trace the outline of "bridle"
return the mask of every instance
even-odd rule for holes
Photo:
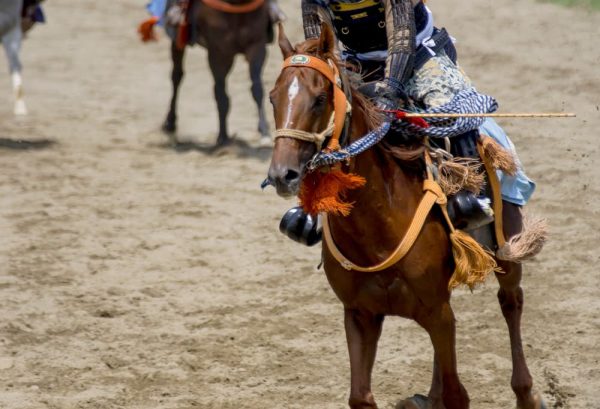
[[[331,59],[326,61],[316,56],[301,54],[297,54],[285,59],[282,70],[290,67],[309,68],[317,71],[323,75],[333,86],[333,101],[334,109],[328,124],[324,130],[320,132],[310,132],[298,129],[282,128],[275,131],[274,139],[285,137],[315,143],[319,152],[326,138],[330,138],[325,150],[330,152],[339,150],[347,137],[349,130],[352,107],[351,106],[351,94],[349,88],[340,75],[338,68]]]

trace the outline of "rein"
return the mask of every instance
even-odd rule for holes
[[[252,12],[256,10],[262,6],[265,2],[265,0],[253,0],[248,3],[240,4],[232,4],[222,0],[201,0],[205,5],[215,10],[231,14],[243,14]]]
[[[320,151],[324,140],[331,135],[326,150],[330,152],[340,150],[340,140],[349,121],[347,119],[351,113],[351,105],[344,91],[339,71],[335,64],[331,60],[325,61],[317,57],[302,54],[298,54],[285,59],[282,70],[291,67],[305,67],[318,71],[333,85],[334,91],[333,101],[334,109],[326,129],[320,132],[308,132],[303,130],[286,128],[279,129],[275,131],[274,139],[282,137],[286,137],[314,143]]]

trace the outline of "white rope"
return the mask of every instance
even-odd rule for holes
[[[281,137],[286,137],[313,143],[317,146],[317,150],[320,150],[325,139],[333,134],[335,127],[334,123],[335,115],[335,111],[331,115],[328,125],[324,131],[320,132],[309,132],[297,129],[285,128],[275,130],[273,137],[274,141]],[[351,105],[347,100],[346,113],[352,112],[352,107]]]
[[[310,142],[316,145],[318,150],[320,149],[325,139],[333,134],[334,128],[334,119],[335,113],[332,113],[329,121],[328,125],[324,131],[320,132],[309,132],[301,130],[296,129],[284,128],[276,130],[273,137],[274,141],[278,138],[282,137],[286,137],[299,140]]]

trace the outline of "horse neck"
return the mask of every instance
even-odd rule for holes
[[[348,170],[363,177],[367,180],[367,184],[362,188],[348,192],[347,199],[355,204],[349,216],[345,217],[331,217],[331,223],[332,231],[336,239],[341,236],[362,248],[367,246],[377,250],[365,251],[364,256],[368,258],[384,250],[395,247],[408,227],[423,194],[422,189],[423,178],[421,174],[406,168],[380,146],[376,146],[357,156],[349,166]],[[366,113],[361,107],[354,107],[352,120],[350,141],[354,141],[368,132]]]

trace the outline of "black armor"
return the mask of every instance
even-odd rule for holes
[[[360,0],[355,2],[332,0],[324,3],[318,0],[302,0],[302,4],[305,38],[314,38],[319,36],[321,22],[319,15],[320,7],[330,18],[338,38],[351,53],[361,53],[376,50],[388,50],[385,73],[385,78],[391,81],[393,86],[400,87],[409,79],[413,71],[413,62],[416,48],[415,41],[416,30],[415,13],[411,0]]]

